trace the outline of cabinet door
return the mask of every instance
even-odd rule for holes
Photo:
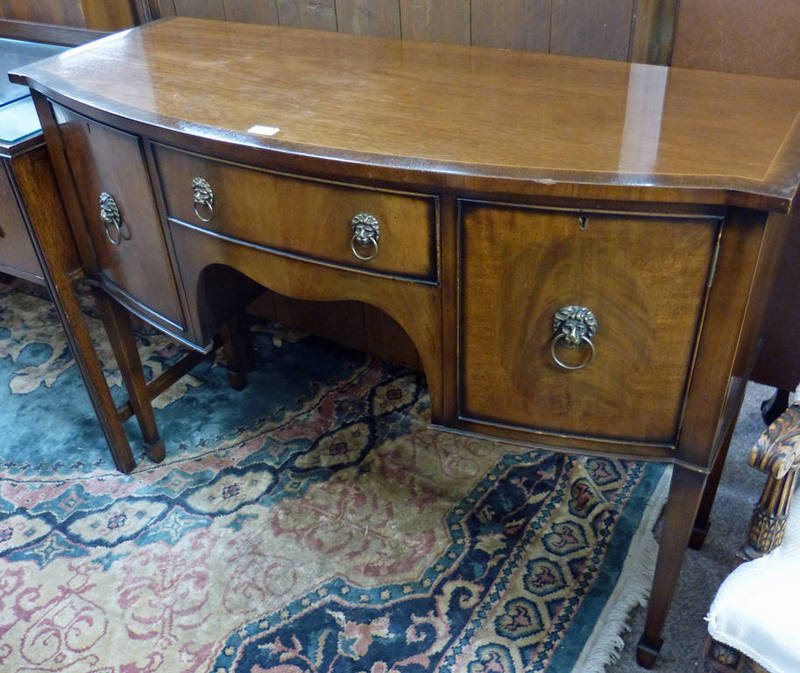
[[[173,273],[139,138],[85,118],[54,104],[54,109],[102,279],[122,292],[115,293],[135,311],[172,329],[182,329],[183,320]],[[118,223],[113,222],[113,210],[118,214]]]
[[[464,418],[536,431],[668,445],[676,442],[684,399],[707,292],[720,221],[707,218],[671,218],[542,210],[463,203],[461,210],[460,383],[460,415]],[[596,331],[571,348],[566,337],[555,337],[554,324],[558,309],[570,305],[588,308],[596,320]]]
[[[35,254],[34,248],[24,222],[4,164],[0,168],[0,270],[9,273],[31,279],[42,279],[42,272]]]

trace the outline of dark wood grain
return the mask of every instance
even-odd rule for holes
[[[633,32],[630,49],[630,57],[632,61],[645,63],[667,65],[671,63],[678,9],[681,0],[637,0],[635,7],[635,17],[633,23]]]
[[[332,31],[337,29],[335,0],[277,0],[279,23],[284,26]]]
[[[757,3],[746,0],[681,0],[677,23],[672,63],[684,67],[773,76],[800,78],[800,4],[793,0],[761,0]]]
[[[82,4],[80,0],[41,0],[33,3],[28,0],[0,0],[0,14],[3,18],[33,22],[55,24],[77,27],[87,27],[84,15]]]
[[[466,44],[470,44],[470,0],[400,0],[401,23],[402,35],[404,39],[433,41]]]
[[[140,17],[141,6],[137,4],[146,0],[81,0],[86,28],[101,31],[115,31],[127,28],[140,23],[145,17]]]
[[[336,0],[336,10],[338,30],[354,34],[388,38],[401,38],[400,11],[399,0]]]
[[[0,36],[15,39],[69,46],[77,46],[106,36],[107,32],[80,28],[43,24],[12,20],[0,19]]]
[[[29,0],[0,0],[0,18],[37,23],[48,24],[90,29],[100,31],[113,31],[132,26],[139,22],[136,5],[132,0],[37,0],[33,3]]]
[[[471,0],[471,41],[473,45],[549,52],[550,40],[550,30],[551,0],[506,0],[501,10],[495,0]]]
[[[224,0],[224,8],[225,18],[230,21],[253,22],[257,23],[278,24],[278,13],[276,0]]]
[[[583,0],[552,0],[553,4],[551,23],[550,52],[554,53],[622,60],[627,60],[629,51],[634,0],[594,0],[588,3]]]
[[[176,16],[176,9],[174,0],[154,0],[154,8],[157,13],[158,18],[167,18]]]
[[[223,0],[173,0],[175,8],[176,14],[183,16],[212,19],[225,19],[225,13]]]

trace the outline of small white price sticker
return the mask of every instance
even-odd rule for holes
[[[258,125],[254,125],[248,129],[249,134],[250,133],[268,136],[273,136],[280,132],[280,128],[272,126]]]

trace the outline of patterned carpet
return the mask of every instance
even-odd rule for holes
[[[230,390],[223,367],[207,360],[158,401],[157,417],[167,444],[167,460],[156,466],[137,451],[138,467],[130,476],[115,472],[49,302],[24,284],[0,285],[0,670],[17,672],[124,673],[227,672],[234,673],[503,673],[533,671],[588,673],[601,670],[617,644],[627,610],[642,599],[655,546],[649,531],[664,495],[663,467],[632,462],[567,457],[429,431],[429,404],[423,376],[323,341],[268,325],[256,325],[257,366],[244,392]],[[139,337],[149,376],[157,374],[180,354],[167,338],[143,330]],[[116,396],[121,396],[118,373],[107,371]],[[103,359],[109,363],[108,348],[97,341]],[[129,436],[138,437],[134,421],[128,421]]]

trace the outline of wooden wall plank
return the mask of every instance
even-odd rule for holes
[[[224,6],[225,18],[230,21],[250,22],[255,23],[278,24],[278,13],[276,0],[224,0]]]
[[[335,0],[336,13],[339,31],[356,34],[390,38],[400,38],[401,34],[400,19],[400,0]]]
[[[401,31],[403,39],[434,41],[470,44],[470,0],[400,0]]]
[[[0,0],[0,17],[7,19],[68,26],[77,27],[86,27],[81,0],[38,0],[34,2],[27,0]]]
[[[174,16],[176,15],[174,0],[153,0],[153,6],[158,18],[162,18]]]
[[[633,0],[593,0],[589,3],[585,0],[553,0],[550,51],[554,53],[622,60],[626,60],[629,55],[633,9]]]
[[[223,0],[174,0],[176,13],[180,16],[214,19],[225,19],[225,14],[223,4]]]
[[[637,0],[631,42],[630,59],[636,62],[665,65],[670,62],[674,37],[676,17],[680,0]]]
[[[781,77],[800,78],[800,2],[795,0],[681,0],[679,10],[672,63],[684,67],[698,68]]]
[[[278,15],[280,25],[333,31],[337,30],[335,0],[278,0]]]
[[[94,30],[109,31],[115,31],[131,27],[137,23],[131,0],[82,0],[86,28]]]
[[[547,51],[549,46],[550,28],[551,0],[504,0],[501,8],[496,0],[471,0],[471,43],[476,45],[515,49],[539,51]]]

